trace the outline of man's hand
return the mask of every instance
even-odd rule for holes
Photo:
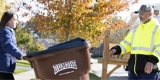
[[[154,63],[148,62],[147,62],[145,66],[144,71],[145,73],[150,74],[152,72],[153,64]]]
[[[110,50],[109,54],[109,58],[112,58],[114,54],[116,51],[116,49],[111,49],[113,50]]]

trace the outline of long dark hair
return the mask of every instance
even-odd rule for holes
[[[10,12],[5,12],[2,17],[1,19],[0,26],[0,30],[6,26],[9,20],[13,17],[14,13]]]

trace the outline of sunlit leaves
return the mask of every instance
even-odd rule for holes
[[[2,15],[6,10],[7,5],[8,6],[5,1],[6,0],[0,0],[0,19]],[[6,4],[6,5],[5,6],[5,4]]]
[[[40,11],[36,13],[35,14],[35,15],[30,21],[36,24],[33,29],[38,30],[36,31],[40,32],[43,37],[52,36],[50,35],[54,36],[54,39],[58,39],[60,41],[58,42],[63,42],[67,40],[66,38],[72,39],[77,37],[81,37],[86,39],[91,42],[93,46],[96,46],[103,41],[104,34],[107,28],[108,29],[118,29],[120,28],[130,26],[128,25],[120,19],[114,21],[113,18],[116,14],[117,12],[128,9],[129,2],[135,3],[134,2],[138,0],[108,0],[110,1],[99,0],[99,2],[97,2],[93,0],[37,0],[37,2],[38,2],[45,5],[43,9],[47,11],[46,13],[47,15],[42,14],[42,12]]]
[[[16,29],[16,36],[18,47],[21,47],[19,48],[24,47],[25,49],[26,51],[27,49],[27,53],[35,52],[45,49],[44,45],[37,42],[37,41],[33,39],[33,35],[29,34],[29,31],[27,29],[23,29],[21,28],[21,24],[19,23]]]

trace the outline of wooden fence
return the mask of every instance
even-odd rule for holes
[[[131,54],[127,53],[123,55],[118,56],[116,55],[112,58],[108,58],[109,54],[109,49],[117,44],[113,45],[114,44],[110,45],[109,44],[109,38],[110,32],[111,31],[107,30],[105,35],[104,42],[103,57],[103,58],[98,59],[98,63],[102,63],[102,80],[105,80],[110,77],[111,74],[116,70],[122,66],[120,65],[124,65],[127,66],[127,63],[130,55]],[[117,65],[110,71],[108,71],[108,66],[109,64],[112,64]]]

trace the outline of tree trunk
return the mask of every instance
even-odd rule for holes
[[[69,31],[67,29],[66,34],[66,41],[69,41]]]
[[[69,29],[70,25],[69,24],[69,20],[66,27],[66,41],[69,41]]]

